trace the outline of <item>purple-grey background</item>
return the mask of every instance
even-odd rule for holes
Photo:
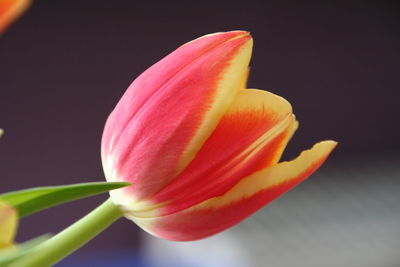
[[[285,158],[293,158],[300,150],[310,147],[314,142],[325,139],[335,139],[341,143],[327,164],[366,154],[385,155],[398,153],[400,146],[400,129],[398,121],[400,43],[399,26],[399,8],[395,1],[272,1],[53,1],[37,0],[19,21],[12,26],[0,40],[0,127],[6,131],[0,142],[0,191],[6,191],[42,185],[53,185],[104,180],[99,153],[102,129],[107,116],[132,80],[151,65],[181,44],[207,33],[239,29],[251,31],[255,41],[249,87],[269,90],[290,100],[301,126],[289,145]],[[106,195],[72,203],[31,216],[21,222],[18,240],[24,240],[46,232],[56,232],[78,219],[105,199]],[[121,220],[87,246],[82,251],[116,248],[138,247],[140,243],[136,225],[126,220]]]

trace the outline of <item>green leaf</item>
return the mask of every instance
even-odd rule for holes
[[[18,211],[19,217],[23,217],[50,207],[75,200],[107,192],[108,191],[128,186],[130,185],[130,183],[122,182],[94,182],[90,183],[85,183],[68,185],[58,186],[41,187],[5,193],[0,195],[0,199],[15,207]]]
[[[25,242],[17,245],[18,246],[10,249],[0,250],[0,266],[6,266],[13,261],[27,254],[33,248],[45,241],[49,239],[52,236],[49,234],[45,234]]]

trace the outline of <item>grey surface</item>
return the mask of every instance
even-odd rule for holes
[[[330,162],[310,179],[260,211],[239,225],[221,234],[201,241],[186,243],[169,242],[151,237],[147,235],[145,239],[145,255],[152,260],[155,266],[204,266],[233,267],[237,266],[310,267],[324,266],[365,267],[400,267],[400,156],[378,156],[374,158],[355,158],[340,162]]]

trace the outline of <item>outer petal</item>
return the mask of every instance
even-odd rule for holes
[[[157,194],[151,198],[151,202],[156,203],[168,202],[163,207],[163,216],[186,208],[210,198],[223,194],[241,179],[278,161],[288,141],[297,127],[290,104],[283,98],[269,92],[251,89],[240,90],[236,100],[221,120],[217,127],[198,153],[195,158],[181,174]]]
[[[234,99],[247,74],[247,67],[251,56],[252,40],[247,32],[239,31],[210,35],[191,42],[183,46],[145,72],[132,84],[108,119],[103,135],[102,148],[102,158],[107,180],[112,181],[130,181],[134,186],[111,193],[114,201],[121,204],[130,205],[138,200],[148,197],[170,182],[193,158],[204,142],[214,129],[222,116]]]
[[[292,161],[281,163],[255,173],[241,181],[231,189],[223,196],[213,198],[199,204],[190,208],[167,216],[144,218],[137,217],[132,214],[127,216],[147,231],[159,237],[171,240],[182,241],[186,241],[200,239],[215,234],[228,228],[238,223],[268,203],[281,195],[305,179],[315,171],[325,160],[336,145],[336,142],[330,141],[325,141],[317,144],[311,149],[301,153],[299,157]]]
[[[17,215],[16,211],[12,207],[8,205],[3,202],[0,202],[0,249],[6,248],[11,246],[13,245],[13,241],[16,233],[17,223]]]
[[[31,2],[31,0],[0,0],[0,35],[5,31],[7,27],[17,19],[29,6]]]

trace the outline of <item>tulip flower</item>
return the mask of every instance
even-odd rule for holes
[[[283,98],[266,91],[245,88],[252,47],[252,39],[249,33],[243,30],[207,35],[183,45],[140,75],[129,87],[107,120],[102,138],[102,161],[107,180],[132,182],[131,186],[110,192],[113,202],[121,207],[127,217],[153,235],[170,240],[184,241],[200,239],[220,232],[238,223],[310,176],[325,160],[336,145],[335,141],[324,141],[303,152],[295,160],[279,163],[284,148],[298,126],[290,104]]]
[[[14,246],[14,239],[16,232],[18,220],[17,219],[17,213],[15,209],[5,203],[1,201],[0,202],[0,250],[10,248]]]
[[[0,35],[4,33],[4,32],[18,17],[22,15],[29,6],[31,4],[31,0],[0,0]]]
[[[13,262],[14,266],[50,266],[86,243],[114,222],[124,216],[132,220],[149,233],[165,239],[180,241],[188,241],[207,237],[222,231],[240,222],[308,177],[321,166],[336,145],[334,141],[319,142],[290,162],[279,162],[286,145],[298,126],[290,104],[284,99],[272,93],[255,89],[245,89],[252,46],[252,37],[245,30],[207,35],[183,45],[139,76],[129,87],[107,120],[102,139],[102,161],[106,179],[111,182],[127,182],[132,185],[109,192],[111,197],[97,208],[58,234],[37,246],[33,251]]]

